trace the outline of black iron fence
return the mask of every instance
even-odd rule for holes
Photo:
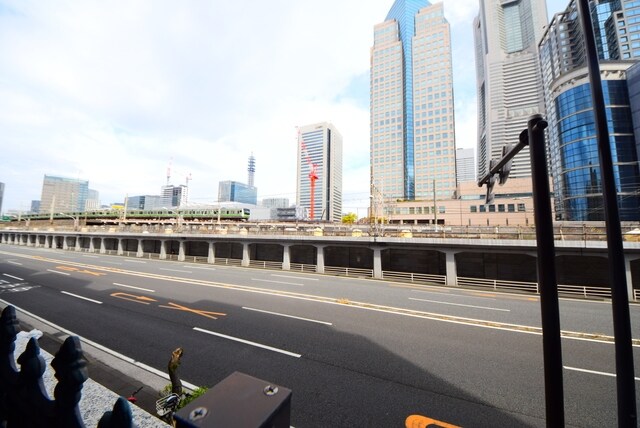
[[[17,370],[15,357],[16,337],[20,330],[14,306],[6,306],[0,317],[0,426],[11,428],[18,427],[22,428],[61,427],[75,428],[85,426],[78,405],[80,401],[82,388],[88,377],[88,370],[78,336],[70,336],[62,344],[51,363],[57,381],[52,400],[48,395],[44,385],[43,377],[46,367],[45,359],[40,353],[40,348],[35,338],[30,338],[25,350],[16,360],[21,370]],[[105,412],[98,424],[98,428],[129,428],[134,426],[131,409],[126,399],[121,396],[116,402],[112,411]]]

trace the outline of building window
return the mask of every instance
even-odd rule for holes
[[[486,205],[480,205],[480,212],[486,212]]]
[[[503,204],[499,204],[498,207],[498,212],[505,212],[505,205]]]
[[[508,212],[512,213],[515,212],[515,205],[513,204],[508,204],[507,208]]]
[[[489,212],[496,212],[496,206],[492,204],[493,205],[489,205]]]
[[[518,212],[525,212],[525,204],[523,203],[518,203],[518,208],[517,206]]]
[[[477,206],[473,205],[471,206],[470,207],[470,212],[472,213],[476,213],[477,211]]]

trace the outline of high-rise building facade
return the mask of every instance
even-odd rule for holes
[[[236,202],[254,205],[257,205],[257,189],[253,186],[249,186],[246,184],[235,181],[219,181],[218,202]]]
[[[540,57],[547,113],[550,159],[555,191],[556,219],[570,221],[604,221],[601,171],[591,96],[591,88],[585,56],[584,38],[576,1],[571,0],[565,11],[555,15],[540,43]],[[640,97],[635,90],[630,98],[627,71],[640,57],[640,2],[625,0],[591,0],[590,7],[600,64],[600,69],[610,137],[610,143],[614,166],[614,178],[617,191],[620,217],[622,221],[640,221],[640,176],[639,153],[632,117],[632,104],[640,105]]]
[[[332,124],[325,122],[303,126],[298,129],[297,182],[296,202],[298,206],[308,209],[309,217],[319,221],[329,221],[338,222],[342,219],[342,136]],[[312,171],[316,178],[311,180]]]
[[[474,149],[470,148],[458,148],[456,151],[456,169],[457,173],[456,175],[458,183],[470,181],[476,181],[475,166],[475,162]]]
[[[454,113],[450,27],[445,17],[442,3],[431,5],[427,0],[395,0],[384,22],[374,26],[374,44],[371,51],[370,90],[370,152],[372,193],[381,194],[384,200],[408,200],[432,198],[435,183],[437,198],[451,198],[456,188]]]
[[[5,185],[4,183],[0,182],[0,214],[4,213],[3,212],[2,210],[3,200]]]
[[[474,30],[478,112],[477,173],[478,177],[483,177],[488,173],[490,160],[502,158],[502,149],[505,144],[517,144],[522,130],[526,128],[528,119],[533,114],[544,113],[544,103],[538,58],[538,42],[546,28],[547,20],[546,0],[480,0],[479,14],[474,21]],[[526,147],[513,160],[510,176],[515,178],[531,176],[529,151]]]
[[[166,185],[161,187],[161,195],[164,200],[164,206],[167,208],[172,208],[183,207],[187,204],[188,200],[188,187],[185,185]]]
[[[85,210],[86,202],[88,198],[89,188],[89,182],[85,180],[56,176],[44,175],[43,184],[40,201],[40,211],[48,213],[51,212],[55,213],[60,212],[81,212]]]

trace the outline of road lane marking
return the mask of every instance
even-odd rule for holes
[[[226,313],[220,313],[208,311],[189,308],[184,306],[169,302],[168,305],[170,306],[163,305],[159,305],[159,307],[164,308],[171,309],[188,312],[203,316],[212,319],[217,320],[218,318],[213,315],[222,316],[226,316]]]
[[[82,270],[76,267],[70,266],[57,266],[56,269],[73,272],[89,274],[89,275],[98,276],[103,276],[107,274],[100,272],[96,272],[84,269]]]
[[[409,298],[409,300],[420,301],[449,305],[465,307],[472,308],[490,310],[507,312],[511,312],[510,311],[509,309],[505,309],[488,307],[471,305],[455,303],[445,302],[425,299],[413,298]]]
[[[222,334],[207,330],[196,327],[192,328],[197,331],[219,337],[238,342],[264,349],[279,353],[297,358],[299,358],[303,355],[281,349],[254,342],[239,338]]]
[[[92,299],[78,295],[64,291],[61,291],[62,294],[64,294],[77,298],[85,300],[98,304],[102,304],[102,302],[97,300]]]
[[[420,415],[410,415],[405,421],[405,428],[426,428],[430,427],[437,428],[462,428],[462,427],[434,419]]]
[[[563,365],[564,369],[574,371],[586,373],[591,374],[600,375],[610,377],[616,377],[618,376],[614,373],[610,373],[591,370],[578,368],[568,366],[564,366]],[[634,377],[635,381],[640,381],[640,377]]]
[[[134,302],[148,305],[152,302],[158,302],[154,299],[149,297],[139,295],[135,295],[121,292],[112,293],[112,294],[109,296],[125,300]]]
[[[70,274],[66,272],[61,272],[54,270],[51,269],[47,269],[48,272],[50,272],[63,275],[70,276]]]
[[[21,278],[8,274],[4,273],[3,275],[11,278],[14,279],[21,281],[25,281],[23,280],[25,279]]]
[[[99,258],[99,256],[91,255],[85,255],[87,254],[83,255],[83,257],[90,258]]]
[[[104,263],[108,264],[121,265],[124,263],[118,262],[108,261],[104,261]]]
[[[287,285],[304,286],[304,284],[299,283],[295,283],[280,281],[269,280],[263,279],[252,278],[252,281],[266,282],[271,283],[283,284]]]
[[[274,315],[284,317],[296,319],[306,321],[322,324],[332,326],[333,324],[328,322],[317,320],[305,318],[274,312],[246,307],[242,307],[242,309]]]
[[[22,266],[22,263],[17,262],[10,260],[5,261],[10,264],[12,264]]]
[[[139,287],[129,285],[118,283],[113,283],[113,285],[134,289],[142,291],[146,291],[149,292],[154,293],[156,292],[155,290]]]
[[[207,267],[189,266],[181,266],[183,267],[193,269],[205,270],[214,271],[217,269],[212,267],[211,268]]]
[[[145,261],[131,260],[126,259],[124,260],[125,262],[134,263],[144,264],[146,263]]]
[[[448,295],[452,297],[467,298],[473,299],[492,300],[497,300],[496,298],[477,296],[471,296],[463,294],[458,294],[448,293]],[[429,290],[425,290],[415,289],[411,291],[422,293],[442,294],[442,293],[435,291]]]
[[[313,281],[319,281],[319,278],[303,278],[295,276],[288,275],[272,274],[270,276],[279,277],[291,279],[295,279],[297,280],[301,279]]]
[[[192,273],[191,271],[175,269],[163,268],[159,268],[159,270],[166,271],[178,272],[183,273]]]
[[[189,278],[175,277],[150,273],[146,273],[96,265],[88,265],[70,261],[64,263],[124,275],[154,279],[197,286],[201,286],[280,297],[341,306],[341,307],[365,310],[441,322],[527,334],[542,335],[542,327],[513,324],[441,314],[377,304],[355,301],[351,301],[346,305],[337,298],[286,291],[265,289],[258,287]],[[561,331],[562,339],[568,339],[586,341],[614,345],[614,338],[605,334],[565,331]],[[37,259],[49,263],[60,263],[60,260],[38,256],[22,255],[1,251],[2,254],[30,259]],[[632,346],[640,349],[640,339],[632,338]]]

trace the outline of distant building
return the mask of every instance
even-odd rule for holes
[[[529,226],[534,224],[532,189],[532,181],[530,177],[524,178],[510,178],[503,186],[495,185],[494,190],[495,199],[493,203],[485,205],[486,187],[478,187],[474,181],[463,182],[459,184],[459,197],[455,199],[408,201],[388,203],[383,207],[384,216],[390,223],[401,224],[412,224],[462,226],[497,226],[501,225],[510,226]],[[553,199],[551,195],[552,208],[553,210]]]
[[[252,153],[249,158],[248,165],[248,187],[254,187],[255,167],[255,158]]]
[[[470,181],[476,181],[474,151],[474,149],[470,148],[458,148],[456,151],[456,174],[458,183]]]
[[[32,200],[31,203],[31,207],[30,212],[33,213],[39,213],[40,211],[40,200]]]
[[[297,166],[297,184],[296,205],[313,210],[313,219],[317,221],[329,221],[340,222],[342,214],[342,136],[332,124],[325,122],[299,127]],[[313,189],[314,202],[311,208],[311,184],[310,173],[315,166],[316,178]]]
[[[41,212],[82,212],[85,208],[89,193],[89,182],[85,180],[56,176],[44,175],[40,206]]]
[[[94,211],[100,209],[100,207],[99,192],[95,190],[89,188],[88,193],[88,197],[85,204],[85,210],[88,211]]]
[[[263,199],[261,204],[263,207],[274,208],[285,208],[289,207],[289,199],[287,198],[266,198],[264,199]]]
[[[3,200],[5,185],[4,183],[0,182],[0,215],[3,211],[2,210]]]
[[[188,197],[188,187],[185,185],[166,185],[161,187],[161,195],[164,200],[163,206],[167,208],[175,208],[187,205]]]
[[[163,196],[157,195],[141,195],[139,196],[133,196],[127,198],[127,211],[134,210],[156,210],[164,208],[169,208],[166,200]]]
[[[219,203],[226,202],[236,202],[254,205],[257,205],[257,190],[255,187],[246,185],[246,184],[235,181],[219,181],[218,201]]]

